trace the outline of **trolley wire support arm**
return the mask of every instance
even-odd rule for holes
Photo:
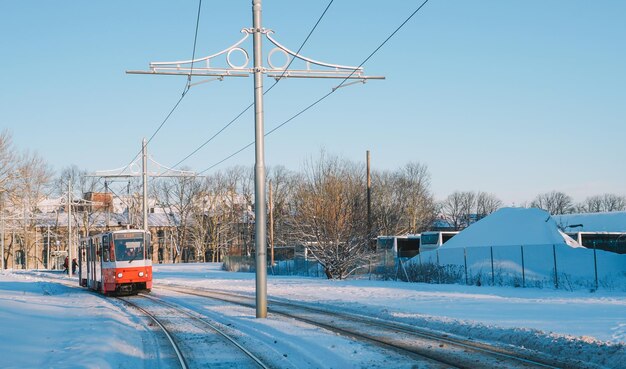
[[[385,79],[385,76],[369,76],[365,74],[363,67],[334,64],[320,61],[298,54],[280,43],[271,35],[275,33],[272,29],[261,28],[257,30],[253,27],[242,29],[243,37],[232,45],[216,53],[207,56],[194,59],[164,62],[149,62],[149,70],[127,70],[126,74],[173,75],[181,75],[191,77],[214,77],[207,80],[190,84],[189,87],[216,80],[222,81],[225,77],[248,77],[255,73],[255,68],[251,65],[250,54],[244,47],[244,43],[257,31],[274,47],[267,54],[266,66],[260,66],[260,72],[276,80],[291,78],[310,78],[356,80],[363,82],[370,79],[379,80]],[[273,61],[277,54],[281,54],[285,60],[284,64],[278,65]],[[298,68],[287,69],[294,61],[303,65]],[[233,59],[241,56],[243,60],[238,63]],[[341,85],[344,87],[353,83]]]

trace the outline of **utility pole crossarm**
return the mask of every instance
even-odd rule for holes
[[[258,32],[273,45],[267,56],[267,66],[250,66],[250,53],[243,47],[243,43],[257,30],[253,28],[242,28],[243,38],[231,46],[217,53],[192,60],[185,60],[166,62],[151,62],[147,71],[128,70],[127,74],[177,75],[207,77],[216,77],[219,81],[226,77],[247,77],[255,73],[255,68],[260,68],[260,72],[274,79],[295,78],[349,79],[364,82],[371,79],[376,80],[383,80],[385,76],[366,76],[363,67],[334,64],[315,60],[292,51],[277,41],[271,35],[275,32],[269,29],[261,28]],[[285,61],[283,65],[276,65],[273,61],[277,53],[282,54]],[[295,68],[290,67],[295,61],[303,66]],[[235,55],[243,60],[238,63],[233,62]]]

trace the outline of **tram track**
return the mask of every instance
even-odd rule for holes
[[[542,353],[512,346],[490,344],[393,321],[332,308],[325,308],[287,300],[270,299],[268,311],[272,314],[288,317],[361,342],[373,344],[391,352],[420,361],[430,361],[430,367],[465,368],[599,368],[597,366],[574,359],[556,359]],[[190,295],[238,305],[247,308],[255,308],[255,301],[253,297],[234,293],[175,285],[159,285],[158,289],[175,292],[183,295]],[[160,305],[174,313],[168,315],[184,315],[186,320],[201,321],[200,325],[207,323],[207,318],[202,311],[178,302],[174,304],[152,296],[124,297],[122,299],[149,301],[154,305]],[[206,341],[201,347],[188,347],[181,351],[193,353],[207,349]],[[180,341],[176,332],[172,335],[174,341]],[[269,367],[264,365],[255,364],[251,367]],[[63,279],[60,283],[67,284],[66,278],[58,278]],[[205,327],[203,335],[210,329]]]
[[[269,312],[298,320],[359,340],[370,342],[385,348],[414,355],[444,364],[448,367],[465,368],[594,368],[579,362],[566,362],[530,351],[491,345],[443,333],[436,332],[405,324],[352,313],[307,306],[293,302],[270,300]],[[254,299],[250,297],[226,292],[176,286],[160,286],[160,288],[184,294],[208,298],[254,308]]]
[[[131,306],[139,310],[157,324],[166,337],[170,344],[173,350],[182,369],[189,369],[187,362],[180,348],[177,343],[172,336],[169,331],[160,321],[156,316],[152,314],[148,311],[137,304],[128,300],[120,297],[118,299]]]
[[[182,369],[215,365],[222,367],[253,368],[270,369],[271,367],[241,344],[228,333],[204,317],[197,313],[155,297],[144,295],[117,297],[121,301],[139,310],[157,324],[167,337],[175,352]],[[214,359],[201,354],[207,351],[207,344],[216,345],[210,351],[219,353],[219,364]],[[232,347],[238,354],[233,352]]]

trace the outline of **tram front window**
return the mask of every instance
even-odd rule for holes
[[[130,261],[138,259],[143,259],[144,248],[143,245],[143,239],[138,238],[136,239],[115,239],[115,255],[117,261]]]

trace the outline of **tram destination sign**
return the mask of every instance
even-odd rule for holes
[[[132,233],[123,233],[115,234],[115,239],[131,239],[142,238],[144,237],[144,233],[142,232],[134,232]]]

